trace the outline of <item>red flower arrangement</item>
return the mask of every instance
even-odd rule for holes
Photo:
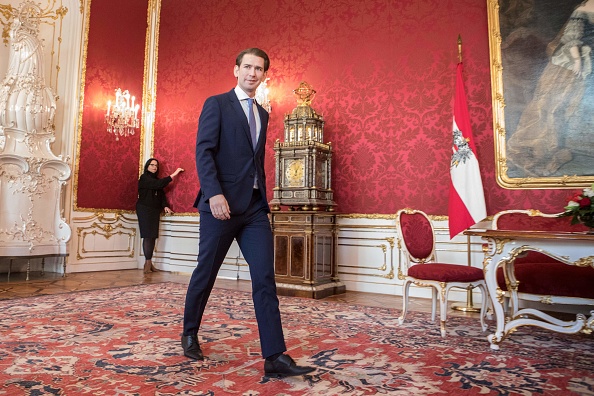
[[[570,198],[565,210],[559,217],[572,217],[571,224],[581,223],[591,228],[594,228],[594,208],[593,204],[594,196],[594,183],[591,187],[583,189],[583,191],[576,194]]]

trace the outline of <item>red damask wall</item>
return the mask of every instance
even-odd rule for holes
[[[336,1],[314,0],[267,0],[256,2],[180,0],[162,3],[160,34],[155,153],[173,170],[178,164],[188,170],[169,195],[177,211],[190,211],[198,186],[194,161],[194,149],[197,120],[204,100],[211,95],[230,90],[236,84],[232,72],[236,54],[243,48],[257,46],[266,50],[271,58],[270,81],[272,112],[269,127],[267,162],[268,197],[274,184],[273,142],[283,136],[283,115],[296,106],[291,92],[302,79],[308,81],[318,92],[313,104],[314,109],[325,117],[325,138],[334,146],[333,185],[339,212],[394,214],[399,208],[410,206],[438,215],[447,214],[452,114],[458,34],[462,36],[466,87],[479,159],[481,164],[489,215],[506,208],[536,208],[551,212],[560,211],[569,192],[563,190],[513,191],[500,188],[496,183],[494,172],[494,156],[486,1],[468,0],[350,0]]]
[[[339,212],[391,214],[406,206],[422,209],[433,215],[447,215],[452,114],[458,35],[462,35],[466,87],[472,124],[481,165],[489,215],[508,208],[536,208],[548,212],[560,211],[570,193],[565,190],[504,190],[496,184],[495,176],[486,0],[264,0],[257,2],[222,0],[162,1],[159,42],[157,96],[154,148],[164,176],[180,165],[187,170],[167,192],[174,211],[195,213],[192,206],[198,187],[194,157],[197,122],[204,101],[208,96],[231,90],[235,85],[233,70],[235,55],[244,48],[258,45],[271,56],[270,82],[272,108],[269,129],[266,167],[269,199],[274,185],[273,141],[283,137],[283,116],[296,106],[292,91],[304,79],[318,91],[312,107],[325,117],[325,139],[332,142],[335,152],[333,160],[333,186]],[[130,209],[130,198],[121,195],[110,205]],[[93,169],[94,173],[108,172],[108,161]]]
[[[134,209],[137,196],[137,185],[140,154],[140,129],[133,136],[121,137],[118,142],[113,135],[107,133],[104,118],[108,100],[114,101],[116,88],[127,89],[140,103],[142,99],[148,0],[102,0],[92,2],[86,59],[86,66],[79,162],[77,170],[76,205],[77,209]]]

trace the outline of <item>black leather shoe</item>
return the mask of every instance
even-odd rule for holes
[[[195,360],[204,360],[203,353],[199,345],[198,339],[196,335],[190,336],[182,336],[181,341],[185,356]]]
[[[294,376],[303,375],[311,372],[315,370],[315,367],[303,366],[298,366],[290,356],[285,354],[281,354],[277,359],[273,361],[265,360],[264,366],[265,376],[270,377],[277,378],[281,378],[290,376]]]

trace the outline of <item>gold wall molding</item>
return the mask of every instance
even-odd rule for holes
[[[346,275],[365,276],[378,277],[386,279],[394,279],[394,255],[395,237],[374,238],[352,237],[344,237],[338,236],[338,246],[343,247],[361,249],[379,249],[383,258],[383,262],[374,264],[353,266],[344,263],[339,264],[339,268],[355,268],[374,271],[371,273],[362,274],[361,272],[340,271],[338,275]],[[360,243],[351,242],[346,244],[345,241],[360,241]],[[379,242],[377,243],[372,243],[368,241]],[[387,273],[388,267],[389,264],[389,270]]]
[[[72,197],[73,211],[91,212],[95,209],[85,208],[78,208],[78,180],[80,165],[80,156],[82,136],[82,127],[84,104],[84,100],[86,76],[86,68],[88,48],[88,43],[90,24],[91,0],[89,0],[85,3],[81,0],[81,6],[85,5],[82,11],[83,15],[84,25],[82,56],[80,64],[81,69],[80,74],[79,102],[78,107],[77,127],[76,136],[76,156],[72,192]]]
[[[135,255],[135,248],[137,231],[136,230],[135,219],[128,217],[121,213],[116,213],[108,215],[104,212],[97,212],[89,216],[73,218],[73,222],[85,222],[90,224],[83,225],[76,227],[77,241],[77,249],[76,254],[77,260],[114,258],[116,257],[133,258]]]
[[[376,220],[380,219],[389,220],[396,220],[396,214],[377,214],[379,213],[369,214],[351,213],[349,214],[337,214],[336,217],[346,219],[367,219]],[[448,216],[442,215],[427,215],[433,221],[444,221],[448,220]]]
[[[154,113],[156,104],[156,82],[157,74],[159,21],[161,0],[149,0],[147,12],[147,26],[145,42],[143,80],[142,118],[140,127],[139,168],[139,176],[142,174],[147,153],[151,157],[154,149],[153,134]],[[78,206],[78,187],[83,121],[84,99],[86,80],[91,10],[92,0],[80,0],[80,10],[83,15],[84,24],[82,49],[79,96],[76,138],[76,156],[73,186],[73,212],[92,212],[99,210],[109,213],[125,213],[134,214],[135,210],[108,209],[102,208],[86,208]],[[150,131],[151,135],[150,149],[146,150],[145,142]],[[186,215],[193,215],[191,212]]]
[[[157,91],[159,36],[160,22],[161,0],[149,0],[147,16],[147,27],[145,43],[144,77],[143,80],[143,103],[140,142],[139,177],[143,172],[144,162],[154,155],[154,124],[156,107]],[[150,143],[147,150],[146,139],[150,132]]]

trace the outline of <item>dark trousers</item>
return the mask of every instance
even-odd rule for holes
[[[249,266],[252,285],[252,295],[258,327],[263,358],[286,351],[286,347],[282,327],[274,275],[273,238],[265,204],[258,190],[255,190],[248,211],[240,215],[232,215],[231,219],[222,221],[214,218],[210,212],[200,212],[200,234],[198,262],[190,280],[186,297],[183,327],[183,335],[197,335],[208,299],[223,261],[234,239],[236,239],[243,255]]]

